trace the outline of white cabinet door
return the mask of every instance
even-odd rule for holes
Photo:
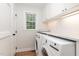
[[[66,3],[63,5],[64,7],[63,11],[64,10],[65,11],[71,8],[77,6],[75,5],[79,5],[79,4],[75,3]]]
[[[43,14],[44,21],[48,19],[53,18],[53,17],[58,15],[59,14],[60,14],[69,9],[79,4],[76,3],[49,3],[49,5],[48,3],[44,9]]]
[[[8,37],[9,38],[4,38],[0,40],[0,55],[6,56],[7,54],[9,57],[10,53],[10,38]]]
[[[64,8],[63,4],[55,3],[49,3],[49,5],[48,3],[44,9],[44,13],[43,16],[44,14],[43,18],[45,19],[49,19],[57,15],[62,13],[62,11]],[[44,19],[44,21],[45,21],[45,20]]]
[[[15,39],[12,37],[6,37],[8,38],[4,38],[0,40],[0,55],[4,56],[8,56],[15,55]]]

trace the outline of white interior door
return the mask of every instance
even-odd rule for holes
[[[10,45],[10,37],[6,37],[8,38],[1,39],[0,42],[0,55],[6,56],[7,54],[8,56],[11,55],[10,49],[11,51],[10,47],[11,43]]]

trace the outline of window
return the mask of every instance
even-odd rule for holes
[[[37,15],[33,14],[26,13],[26,29],[35,29],[35,23],[36,25],[35,19],[36,21],[36,16]]]

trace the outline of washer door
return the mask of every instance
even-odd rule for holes
[[[44,56],[48,56],[48,54],[45,48],[43,46],[42,51],[42,55]]]

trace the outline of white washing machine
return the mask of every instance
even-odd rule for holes
[[[67,40],[62,39],[49,36],[45,35],[43,37],[45,38],[42,38],[46,40],[43,46],[42,47],[42,52],[43,56],[75,56],[76,54],[75,46],[75,42]]]

